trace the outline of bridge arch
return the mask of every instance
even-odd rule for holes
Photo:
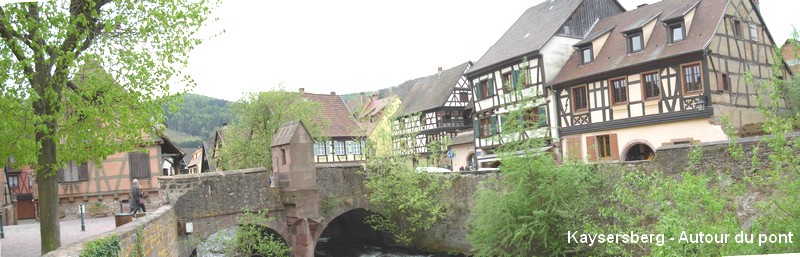
[[[326,226],[319,231],[314,251],[316,255],[329,256],[335,256],[329,253],[342,250],[336,246],[355,244],[376,245],[388,245],[393,239],[390,234],[376,230],[366,223],[365,218],[374,213],[365,208],[354,208],[338,214],[326,223]]]
[[[236,234],[236,229],[246,224],[239,223],[225,228],[222,228],[204,238],[203,242],[196,246],[192,252],[191,256],[203,256],[213,254],[224,253],[226,247],[229,247],[233,240],[235,240]],[[278,231],[270,227],[269,224],[259,224],[247,223],[249,224],[253,224],[256,232],[264,236],[272,236],[283,242],[287,247],[291,247],[290,237],[287,237]]]

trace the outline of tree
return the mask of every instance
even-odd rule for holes
[[[295,92],[289,92],[282,89],[277,89],[272,91],[248,94],[238,101],[229,105],[229,111],[234,120],[229,125],[225,134],[225,147],[218,150],[219,163],[226,170],[256,167],[264,167],[271,170],[271,144],[274,134],[283,123],[294,120],[301,120],[315,140],[322,140],[321,133],[327,127],[327,123],[321,119],[317,118],[321,106],[319,103],[307,100]]]
[[[8,164],[11,157],[15,160],[12,165],[19,166],[31,164],[35,166],[39,191],[39,210],[43,254],[60,247],[60,232],[58,220],[58,179],[55,171],[70,161],[99,163],[106,156],[119,151],[128,151],[146,142],[158,129],[157,124],[164,122],[162,105],[174,105],[175,97],[170,94],[170,83],[191,84],[191,79],[181,73],[181,68],[186,65],[189,51],[203,41],[195,35],[216,3],[205,0],[192,1],[138,0],[62,0],[25,3],[7,4],[0,7],[0,100],[0,118],[3,122],[3,138],[0,142],[0,164]]]

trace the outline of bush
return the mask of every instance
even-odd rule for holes
[[[80,257],[116,257],[120,255],[121,249],[121,244],[120,239],[118,235],[113,235],[113,236],[102,238],[95,240],[86,243],[85,247],[83,251],[80,255]]]

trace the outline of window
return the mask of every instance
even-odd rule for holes
[[[334,141],[334,150],[337,155],[344,155],[346,154],[345,149],[345,143],[340,141]]]
[[[593,59],[593,54],[591,45],[580,49],[581,55],[581,64],[586,64],[590,63]]]
[[[358,155],[363,153],[361,151],[362,147],[361,143],[364,143],[362,142],[351,142],[352,144],[352,150],[351,154]]]
[[[546,107],[537,107],[526,110],[523,117],[524,125],[526,128],[537,127],[544,127],[547,125]]]
[[[641,51],[643,47],[643,41],[642,32],[637,32],[629,35],[628,36],[628,47],[629,53],[636,53]]]
[[[490,118],[488,117],[486,118],[480,119],[480,136],[482,137],[486,137],[490,136]]]
[[[327,153],[327,147],[326,142],[316,142],[314,145],[316,155],[326,155]]]
[[[678,23],[673,23],[668,25],[669,43],[675,43],[683,41],[685,37],[684,29],[683,24],[682,22],[676,22]]]
[[[15,175],[9,175],[8,178],[8,183],[10,187],[15,188],[19,186],[19,177]]]
[[[59,180],[62,182],[72,182],[83,181],[88,180],[88,166],[86,163],[79,165],[73,161],[72,161],[67,164],[65,168],[62,168],[57,171],[58,172]]]
[[[282,165],[286,165],[287,163],[287,156],[286,151],[285,149],[281,149],[281,163]]]
[[[750,39],[756,41],[758,40],[758,32],[757,25],[753,23],[750,23],[749,26],[749,31]]]
[[[459,101],[462,102],[469,102],[469,97],[467,92],[460,92],[459,95]]]
[[[483,99],[494,95],[494,88],[493,81],[490,77],[490,79],[480,81],[477,86],[476,89],[476,95],[479,99]]]
[[[148,153],[138,152],[128,152],[128,158],[130,174],[131,178],[150,178],[150,164],[149,157]]]
[[[741,25],[741,21],[737,19],[732,19],[732,23],[731,21],[732,26],[732,30],[736,38],[742,38],[742,32]]]
[[[721,91],[725,92],[729,91],[729,77],[727,74],[723,73],[721,73],[719,78],[720,78],[718,82],[718,90]]]
[[[600,136],[596,136],[597,146],[597,156],[600,158],[608,158],[612,157],[611,152],[611,147],[610,136],[608,135],[602,135]]]
[[[611,92],[611,102],[613,106],[613,104],[626,103],[627,101],[627,83],[626,79],[622,78],[622,79],[610,80]]]
[[[585,86],[580,86],[572,88],[572,92],[573,112],[583,111],[588,110],[588,100],[587,87]]]
[[[693,64],[691,65],[687,65],[682,67],[683,74],[683,78],[684,92],[689,92],[698,91],[702,89],[700,68],[700,64]]]
[[[660,82],[659,78],[658,73],[651,73],[647,74],[642,74],[642,84],[644,88],[644,99],[646,100],[658,98],[660,95]]]
[[[502,74],[502,84],[505,89],[510,89],[514,88],[515,85],[513,85],[512,80],[512,75],[509,71],[509,73],[506,73]]]

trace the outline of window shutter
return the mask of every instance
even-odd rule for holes
[[[474,85],[475,90],[476,94],[475,99],[480,99],[482,98],[481,87],[480,82],[476,85]]]
[[[609,136],[611,155],[613,160],[618,160],[620,159],[618,146],[617,135],[617,134],[613,133],[615,134],[610,134]]]
[[[513,89],[517,89],[518,87],[518,70],[513,70],[512,73],[512,87]]]
[[[480,120],[478,119],[474,120],[473,119],[473,124],[474,138],[480,138]]]
[[[538,126],[541,127],[546,127],[547,125],[548,119],[546,111],[546,107],[542,106],[537,108],[537,112]]]
[[[497,134],[497,116],[494,116],[494,115],[490,117],[490,134],[493,135]]]
[[[89,163],[84,163],[78,167],[78,171],[79,180],[81,181],[85,181],[89,179],[88,164]]]
[[[137,155],[136,152],[130,152],[128,153],[129,173],[130,177],[135,178],[137,173],[138,169]]]
[[[494,94],[494,88],[493,81],[493,77],[488,80],[488,90],[487,95],[489,96],[493,96]]]
[[[594,136],[587,136],[586,139],[587,150],[588,156],[590,161],[593,161],[597,159],[597,145],[595,144],[595,140]]]

